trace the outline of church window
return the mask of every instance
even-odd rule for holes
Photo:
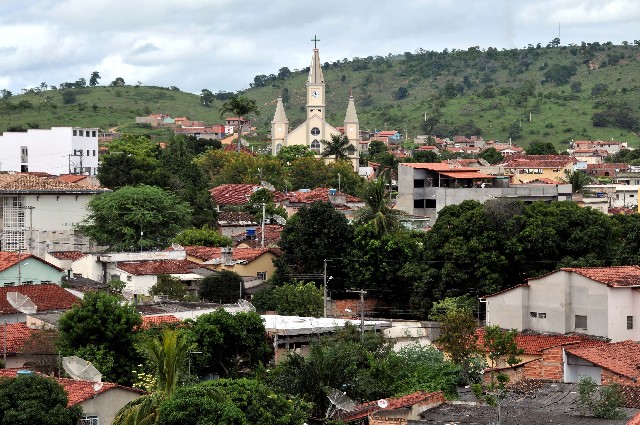
[[[313,140],[310,147],[312,152],[320,153],[320,144],[318,140]]]
[[[317,127],[313,127],[311,130],[311,134],[314,136],[318,136],[320,133],[320,129]]]

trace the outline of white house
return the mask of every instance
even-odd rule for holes
[[[93,175],[97,174],[98,164],[98,128],[54,127],[50,129],[30,129],[26,132],[6,132],[0,135],[0,148],[2,152],[2,158],[0,162],[0,171],[27,172],[45,172],[53,175],[68,174],[86,174]]]
[[[528,282],[485,297],[488,325],[542,332],[567,333],[581,333],[609,338],[614,342],[626,340],[640,340],[640,266],[622,266],[618,267],[584,268],[564,268],[537,278],[529,279]]]
[[[29,174],[14,173],[16,174],[0,174],[0,231],[2,238],[0,245],[2,251],[28,252],[43,258],[48,250],[86,250],[91,247],[91,241],[77,231],[76,227],[87,215],[87,204],[96,195],[111,190],[88,187],[66,182],[53,178],[40,177]]]

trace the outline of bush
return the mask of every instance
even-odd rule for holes
[[[599,386],[591,377],[583,376],[578,384],[578,389],[580,398],[579,403],[582,412],[598,418],[609,419],[621,419],[624,415],[620,408],[623,402],[620,385],[616,383],[606,386]]]
[[[205,277],[200,284],[198,293],[199,297],[209,302],[228,303],[235,303],[245,291],[243,280],[241,276],[234,272],[226,270],[223,270],[212,275]]]

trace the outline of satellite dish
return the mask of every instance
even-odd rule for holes
[[[93,363],[76,356],[71,356],[67,357],[63,357],[62,362],[64,370],[75,380],[91,381],[97,383],[101,382],[102,374],[91,364]]]
[[[246,300],[242,299],[240,299],[239,301],[238,299],[237,305],[246,311],[250,312],[254,312],[257,310],[256,309],[253,305],[253,304]]]
[[[278,224],[283,226],[286,225],[286,219],[279,215],[275,214],[272,217]]]
[[[6,297],[8,303],[18,311],[22,313],[29,314],[34,314],[37,310],[37,306],[31,301],[29,297],[18,292],[7,292]]]
[[[389,404],[387,400],[385,399],[381,399],[377,401],[377,405],[382,409],[383,409],[387,408]]]
[[[104,384],[101,382],[96,382],[93,386],[93,388],[95,392],[99,392],[102,389]]]
[[[331,417],[330,416],[336,408],[337,409],[348,412],[354,411],[356,403],[352,400],[343,392],[337,389],[330,388],[327,393],[327,396],[331,403],[331,405],[327,412],[327,417]]]

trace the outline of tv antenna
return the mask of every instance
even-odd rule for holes
[[[327,411],[326,417],[330,418],[336,410],[342,410],[340,411],[350,412],[355,409],[355,402],[351,399],[343,392],[337,389],[331,388],[327,391],[327,396],[331,404],[330,405]]]
[[[8,303],[18,311],[22,313],[29,314],[34,314],[37,310],[37,306],[33,303],[29,297],[18,292],[7,292],[6,297]]]
[[[102,374],[94,367],[92,363],[77,356],[70,356],[68,357],[63,357],[62,364],[64,369],[72,379],[77,380],[88,381],[95,382],[94,386],[94,390],[97,391],[102,388],[101,382]]]

